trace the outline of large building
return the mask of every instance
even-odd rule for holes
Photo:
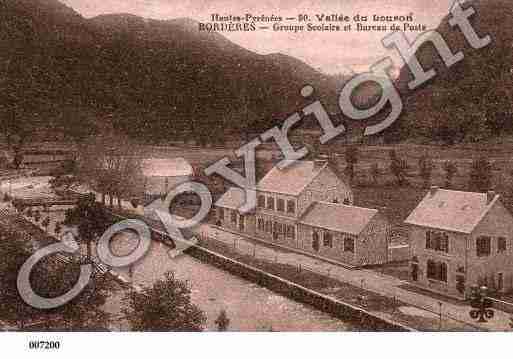
[[[193,175],[193,168],[185,159],[177,157],[179,158],[158,158],[144,159],[141,166],[144,177],[144,191],[146,195],[153,196],[164,196],[173,188],[180,184],[190,181]]]
[[[513,218],[500,201],[499,196],[493,192],[477,193],[446,190],[432,187],[424,198],[404,222],[410,227],[411,280],[416,284],[432,291],[464,298],[472,285],[484,285],[499,291],[507,291],[513,289]]]
[[[298,161],[284,169],[274,168],[257,184],[257,206],[253,212],[243,215],[238,210],[245,202],[245,194],[243,189],[232,187],[216,202],[217,214],[217,224],[230,230],[257,237],[272,243],[286,246],[315,254],[319,256],[343,262],[353,266],[382,263],[386,261],[387,251],[388,223],[377,211],[353,206],[353,194],[349,185],[338,177],[327,161]]]

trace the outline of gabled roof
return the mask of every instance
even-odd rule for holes
[[[245,191],[238,187],[230,187],[221,197],[215,204],[216,206],[226,208],[237,210],[237,209],[245,204]]]
[[[359,235],[365,228],[378,212],[378,210],[327,202],[314,202],[306,211],[298,223],[302,224],[348,234]]]
[[[175,158],[150,158],[142,160],[142,166],[143,175],[147,177],[166,177],[189,176],[193,174],[193,170],[191,165],[183,158],[179,157]]]
[[[279,169],[277,166],[270,170],[264,178],[257,184],[257,190],[292,195],[299,195],[303,189],[312,182],[321,171],[328,166],[328,163],[323,161],[295,161],[284,169]]]
[[[487,193],[478,193],[439,189],[434,188],[430,191],[408,217],[405,222],[408,224],[445,230],[464,233],[468,234],[472,232],[498,200],[499,195],[492,194],[489,202]]]

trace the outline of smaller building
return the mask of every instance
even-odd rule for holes
[[[300,249],[348,264],[352,266],[362,266],[376,264],[382,264],[388,262],[388,243],[390,232],[390,225],[387,219],[377,210],[342,204],[325,202],[314,202],[303,215],[298,224],[298,244]]]
[[[193,167],[183,158],[152,158],[142,160],[141,166],[144,177],[144,193],[148,196],[164,196],[172,189],[180,184],[190,181],[193,175]]]
[[[252,235],[255,233],[255,218],[254,213],[241,214],[239,209],[245,202],[245,191],[238,187],[230,187],[226,193],[216,202],[217,220],[217,225],[235,231],[245,233]]]
[[[416,284],[432,291],[458,297],[466,297],[471,285],[485,285],[500,292],[513,290],[513,217],[500,201],[500,196],[494,192],[478,193],[447,190],[432,187],[425,197],[408,217],[405,222],[409,227],[411,271],[411,280]]]

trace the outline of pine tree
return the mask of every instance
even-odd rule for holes
[[[482,157],[473,161],[471,170],[470,175],[470,179],[469,186],[471,190],[476,191],[483,192],[488,190],[491,188],[492,174],[492,165],[486,158]]]

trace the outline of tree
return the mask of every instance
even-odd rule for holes
[[[123,301],[125,305],[123,311],[131,326],[133,331],[202,331],[206,321],[206,316],[196,305],[192,304],[190,296],[191,291],[186,283],[175,278],[173,272],[167,272],[163,278],[154,283],[153,287],[149,288],[145,288],[142,292],[132,291],[125,296]]]
[[[81,144],[80,149],[80,155],[77,161],[77,176],[79,181],[87,183],[99,193],[102,195],[102,203],[106,206],[106,196],[108,195],[110,199],[109,203],[110,207],[114,207],[114,198],[117,197],[120,210],[121,208],[121,198],[128,200],[134,197],[140,197],[143,191],[143,186],[144,180],[142,171],[141,160],[142,155],[139,146],[132,143],[124,136],[112,132],[112,130],[108,131],[101,136],[97,136]]]
[[[50,323],[49,327],[63,328],[67,330],[101,329],[107,327],[110,316],[103,308],[110,293],[117,288],[113,279],[107,274],[99,272],[95,266],[95,269],[89,282],[82,292],[63,306],[51,310],[43,311],[45,315],[57,316],[58,320],[56,323]],[[76,282],[79,275],[80,267],[78,263],[71,260],[68,262],[56,261],[49,258],[42,261],[42,265],[34,270],[34,278],[39,278],[38,282],[33,285],[35,291],[45,297],[55,297],[68,291]]]
[[[487,191],[491,188],[492,172],[492,165],[486,158],[482,157],[473,161],[471,169],[470,176],[469,186],[471,190],[481,192]]]
[[[390,170],[392,174],[396,177],[397,183],[400,186],[404,185],[406,181],[406,172],[408,168],[408,165],[406,160],[399,157],[398,156],[395,150],[392,149],[389,153],[391,161],[390,166]]]
[[[377,163],[373,163],[370,170],[370,174],[372,179],[373,184],[376,186],[378,183],[381,172],[378,164]]]
[[[42,322],[44,327],[39,329],[66,330],[77,330],[89,328],[106,328],[110,316],[102,310],[107,297],[115,287],[112,279],[95,272],[85,289],[75,298],[61,307],[45,310],[33,308],[24,302],[20,296],[17,287],[17,279],[20,268],[31,255],[31,245],[17,231],[7,229],[0,234],[0,276],[2,280],[0,294],[0,312],[3,320],[9,323],[15,324],[22,330],[32,321]],[[75,284],[80,271],[80,265],[72,260],[65,262],[56,259],[52,256],[47,256],[33,268],[31,275],[31,281],[34,291],[44,297],[55,297],[69,291]]]
[[[20,169],[20,168],[23,163],[23,161],[24,157],[22,151],[21,153],[21,149],[17,149],[16,147],[16,151],[13,162],[13,165],[15,169]]]
[[[445,172],[445,186],[446,188],[450,188],[452,187],[452,183],[454,176],[458,173],[458,169],[456,163],[453,161],[448,160],[444,162],[443,167],[443,168]]]
[[[345,160],[347,164],[346,170],[351,181],[352,182],[354,178],[355,172],[355,166],[358,161],[359,151],[357,146],[351,145],[346,148],[345,155]]]
[[[14,199],[12,203],[14,208],[19,212],[17,213],[23,213],[26,207],[24,203],[20,200],[18,199]]]
[[[50,224],[50,219],[49,217],[45,217],[41,224],[42,224],[43,228],[44,226],[47,232],[48,230],[48,228]]]
[[[92,256],[92,246],[95,240],[99,238],[110,224],[110,217],[102,204],[95,202],[94,195],[89,195],[80,199],[75,207],[66,211],[64,224],[68,226],[77,226],[79,242],[87,246],[87,255],[90,260]]]
[[[39,210],[36,210],[34,214],[34,220],[38,223],[41,219],[41,214]]]
[[[431,183],[432,174],[434,167],[433,161],[432,160],[426,152],[424,155],[420,157],[419,162],[419,176],[423,179],[424,185],[424,187],[429,187]]]
[[[222,309],[224,310],[221,310],[219,315],[215,321],[216,326],[217,324],[218,330],[219,332],[227,331],[229,327],[230,321],[230,320],[227,315],[226,310]]]
[[[2,259],[0,262],[0,275],[2,279],[0,294],[0,311],[2,320],[16,324],[23,330],[25,320],[28,320],[34,312],[33,308],[25,304],[19,295],[16,284],[19,271],[21,267],[30,256],[30,252],[28,244],[22,241],[19,235],[13,231],[8,230],[0,232],[0,256]]]
[[[74,185],[79,183],[77,177],[70,175],[61,175],[53,178],[49,181],[49,183],[52,189],[56,190],[61,188],[67,191]]]
[[[57,235],[59,235],[62,231],[62,227],[61,222],[57,222],[54,229],[54,233]]]

